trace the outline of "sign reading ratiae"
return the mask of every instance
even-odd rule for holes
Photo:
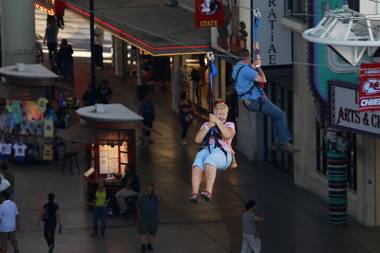
[[[195,3],[195,13],[196,27],[199,28],[203,28],[218,27],[223,25],[223,6],[220,0],[196,0]]]
[[[363,132],[373,134],[380,135],[380,112],[361,112],[359,109],[359,91],[353,88],[349,88],[338,85],[330,85],[330,92],[329,96],[330,102],[330,121],[331,125],[336,127],[343,128],[350,130],[354,132]]]
[[[360,111],[380,111],[380,64],[362,64],[360,71],[360,80],[359,103],[359,107]]]
[[[255,0],[253,8],[257,8],[263,12],[260,21],[260,26],[258,32],[258,40],[260,43],[260,48],[263,65],[286,65],[292,63],[292,46],[291,31],[281,24],[281,19],[284,15],[285,5],[285,1],[281,0]]]

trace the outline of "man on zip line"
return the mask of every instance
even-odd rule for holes
[[[285,112],[280,108],[271,102],[260,85],[258,84],[267,82],[265,74],[261,68],[261,59],[256,59],[253,65],[250,62],[250,52],[246,49],[240,49],[240,60],[234,67],[232,76],[236,83],[235,87],[238,97],[238,99],[243,101],[243,103],[249,111],[258,112],[262,112],[271,118],[274,125],[273,134],[274,138],[274,142],[272,146],[272,149],[283,152],[294,153],[299,152],[299,149],[290,143],[291,135],[288,126]]]

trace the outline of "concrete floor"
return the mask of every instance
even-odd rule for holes
[[[211,204],[202,202],[196,206],[187,201],[191,190],[191,164],[197,147],[194,143],[184,149],[180,144],[178,119],[170,109],[169,96],[157,91],[156,96],[157,119],[154,124],[154,129],[160,133],[153,133],[154,144],[149,147],[141,145],[137,148],[138,163],[138,172],[142,182],[154,182],[162,198],[159,232],[155,242],[156,252],[174,253],[181,252],[200,252],[204,253],[229,252],[240,252],[241,234],[240,222],[245,200],[256,199],[259,212],[265,215],[265,221],[261,227],[263,246],[263,253],[317,253],[321,252],[332,253],[380,253],[380,230],[360,226],[352,221],[347,227],[334,227],[327,222],[327,208],[326,203],[307,192],[297,189],[289,176],[274,168],[261,163],[252,163],[239,156],[239,169],[218,174],[215,190],[215,201]],[[42,229],[36,227],[38,213],[49,192],[55,192],[57,201],[61,208],[64,229],[62,234],[56,236],[56,253],[100,253],[139,252],[139,238],[133,222],[126,223],[122,218],[110,218],[106,239],[89,239],[91,228],[91,213],[86,210],[83,204],[83,183],[81,175],[60,174],[58,163],[36,165],[19,165],[11,164],[11,169],[16,176],[16,202],[20,210],[21,220],[21,230],[17,235],[20,245],[21,252],[35,253],[48,252],[42,236]],[[109,78],[114,94],[113,101],[123,103],[134,109],[135,80],[114,77],[110,66],[106,66],[106,70],[101,75]],[[78,94],[88,83],[89,58],[75,58],[75,84]],[[193,137],[196,130],[196,125],[189,131],[189,137]]]

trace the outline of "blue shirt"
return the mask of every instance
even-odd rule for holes
[[[239,62],[234,66],[232,76],[233,78],[236,82],[235,91],[236,89],[237,94],[243,94],[247,92],[251,87],[254,83],[253,83],[256,78],[257,74],[257,71],[253,69],[250,65],[242,62]],[[252,92],[247,94],[243,96],[238,96],[238,99],[245,99],[256,100],[262,95],[261,88],[257,86],[252,90]],[[240,68],[242,68],[239,73],[238,78],[237,75],[237,74]],[[236,76],[238,79],[236,81]]]

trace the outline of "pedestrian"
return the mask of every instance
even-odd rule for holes
[[[179,102],[178,107],[179,105],[179,118],[182,129],[181,133],[181,137],[182,141],[181,142],[182,146],[185,146],[189,144],[186,140],[186,138],[189,126],[190,126],[193,119],[193,116],[194,108],[187,99],[187,96],[185,91],[183,91],[180,96]]]
[[[153,251],[153,247],[152,242],[156,235],[159,221],[159,198],[154,186],[154,184],[150,183],[144,187],[144,192],[139,196],[137,204],[138,216],[138,231],[141,236],[141,240],[142,244],[141,248],[141,252],[146,252],[146,250]]]
[[[242,219],[243,234],[242,237],[243,238],[242,243],[241,253],[261,253],[261,241],[259,237],[258,230],[258,223],[263,222],[264,218],[256,214],[256,202],[250,199],[246,204],[246,212],[243,214]]]
[[[60,29],[64,29],[64,14],[66,6],[65,2],[61,0],[55,0],[54,5],[55,17],[57,25]]]
[[[94,45],[95,63],[98,68],[104,69],[103,60],[103,53],[104,35],[104,31],[100,27],[96,26],[94,30],[95,41]]]
[[[94,196],[93,199],[93,203],[92,203],[94,207],[93,214],[93,231],[91,235],[91,237],[95,238],[99,236],[99,231],[98,227],[99,220],[100,222],[100,236],[103,237],[105,236],[106,228],[107,225],[108,207],[107,195],[106,190],[104,184],[104,179],[100,179],[98,182],[98,186]]]
[[[148,93],[140,104],[139,111],[140,115],[143,117],[143,124],[145,128],[143,129],[143,133],[141,137],[142,141],[149,143],[147,144],[151,144],[155,143],[151,140],[151,129],[153,128],[153,124],[155,117],[155,111],[154,106],[153,95],[150,93]]]
[[[20,230],[19,215],[18,209],[15,203],[9,199],[9,195],[7,191],[2,191],[0,194],[0,233],[1,249],[1,253],[7,253],[7,244],[9,240],[14,249],[14,253],[19,253],[18,243],[16,237],[16,230]]]
[[[83,94],[82,99],[84,107],[85,106],[89,106],[94,105],[95,101],[95,95],[92,89],[91,84],[89,84],[86,90]]]
[[[125,173],[123,177],[121,182],[123,186],[123,188],[116,193],[115,196],[117,200],[120,210],[120,214],[124,214],[128,211],[127,210],[126,198],[137,196],[140,192],[140,183],[139,178],[134,167],[131,165],[125,165]]]
[[[49,248],[49,253],[52,253],[54,249],[55,243],[55,234],[57,223],[58,221],[59,227],[59,232],[60,234],[62,230],[61,217],[60,219],[59,207],[54,201],[55,197],[55,193],[49,193],[48,196],[48,202],[44,204],[42,209],[40,213],[39,219],[37,224],[37,228],[42,220],[44,223],[44,237],[46,241]]]
[[[232,76],[236,83],[236,87],[235,87],[239,100],[242,100],[243,104],[249,111],[258,112],[262,112],[271,118],[273,123],[274,129],[273,133],[274,137],[274,142],[272,146],[272,149],[283,152],[295,153],[300,151],[299,149],[290,143],[291,137],[290,131],[288,126],[285,112],[280,108],[271,102],[269,98],[266,95],[263,89],[258,83],[266,83],[266,78],[265,74],[261,68],[261,60],[256,59],[253,67],[250,63],[250,52],[246,49],[240,49],[240,57],[243,59],[234,66]]]
[[[15,176],[9,171],[8,164],[4,162],[2,162],[0,166],[1,170],[1,172],[4,177],[9,183],[11,185],[5,190],[7,191],[9,195],[11,200],[15,199],[14,198],[15,192]]]
[[[58,38],[57,40],[58,32],[58,28],[55,22],[51,20],[50,20],[45,30],[45,34],[43,42],[44,44],[47,43],[47,45],[49,53],[49,61],[52,63],[54,63],[54,59],[53,58],[55,55],[57,51],[57,45]]]
[[[98,88],[96,94],[97,92],[97,102],[103,104],[108,104],[112,96],[112,91],[108,85],[109,85],[109,81],[107,80],[103,80]]]
[[[135,98],[136,104],[139,108],[141,102],[143,101],[145,97],[148,92],[148,87],[144,78],[143,78],[141,83],[138,84],[136,88],[136,94]]]
[[[66,39],[62,39],[60,47],[56,57],[58,69],[59,69],[60,73],[65,81],[73,82],[73,52],[74,54],[73,49]]]

